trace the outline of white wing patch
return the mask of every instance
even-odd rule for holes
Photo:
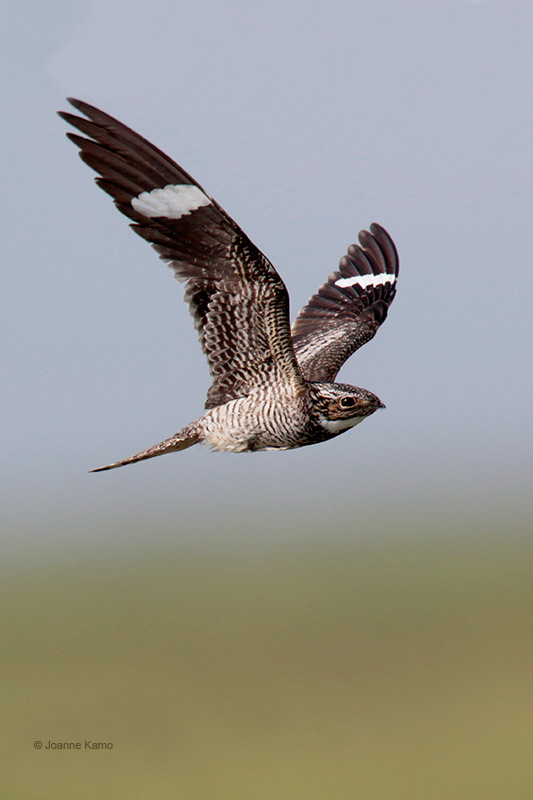
[[[163,188],[157,188],[149,192],[143,192],[137,197],[132,198],[131,204],[136,211],[146,217],[164,217],[172,219],[178,219],[201,207],[211,204],[211,199],[196,186],[187,184],[173,185],[169,184]]]
[[[372,274],[359,275],[346,278],[339,278],[334,284],[342,288],[356,285],[364,289],[370,286],[375,286],[387,283],[394,283],[396,279],[395,275],[388,273],[381,273],[376,275]]]

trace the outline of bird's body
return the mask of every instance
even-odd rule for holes
[[[399,264],[394,244],[384,229],[375,224],[359,235],[360,245],[351,245],[339,268],[301,310],[291,330],[287,289],[272,265],[212,198],[174,162],[147,141],[110,116],[80,101],[70,100],[88,119],[61,112],[62,117],[91,138],[68,134],[80,148],[81,158],[99,173],[98,184],[113,197],[118,208],[133,221],[132,228],[153,245],[163,259],[169,262],[178,280],[187,282],[185,293],[213,379],[207,397],[205,414],[170,438],[134,456],[100,468],[109,469],[204,443],[216,450],[236,452],[291,449],[327,440],[353,427],[384,404],[367,389],[332,382],[344,360],[373,336],[384,319],[395,292]]]

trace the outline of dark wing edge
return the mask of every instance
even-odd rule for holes
[[[185,299],[188,303],[213,379],[206,405],[211,407],[248,393],[254,381],[266,381],[272,368],[298,389],[302,380],[293,348],[288,315],[288,294],[284,283],[272,265],[212,197],[186,172],[163,152],[112,116],[85,102],[69,97],[68,102],[86,117],[82,117],[66,112],[57,112],[65,121],[83,134],[68,132],[67,136],[79,149],[80,158],[98,174],[95,181],[113,200],[118,209],[131,220],[132,229],[150,243],[173,270],[178,280],[186,282]],[[233,336],[231,330],[235,323],[232,315],[239,318],[239,337]],[[256,308],[253,323],[248,308]],[[226,319],[225,331],[221,329],[221,317]],[[243,342],[249,346],[243,356]]]
[[[350,245],[346,254],[340,260],[339,269],[328,276],[328,280],[300,311],[292,327],[293,344],[302,373],[307,380],[318,381],[332,381],[345,361],[360,347],[371,339],[385,319],[396,292],[396,283],[399,272],[399,262],[397,250],[390,236],[385,229],[376,223],[372,223],[369,231],[360,231],[358,244]]]

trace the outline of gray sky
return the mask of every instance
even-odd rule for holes
[[[129,525],[138,525],[141,537],[167,530],[184,536],[193,531],[215,534],[237,525],[254,535],[290,533],[300,512],[334,529],[349,520],[355,534],[364,533],[369,520],[384,519],[389,531],[424,514],[456,507],[467,509],[475,526],[516,509],[531,510],[531,226],[533,11],[530,2],[286,2],[126,2],[59,0],[50,3],[8,4],[9,25],[5,25],[2,145],[4,311],[3,486],[8,535],[20,542],[52,541],[67,531],[71,541],[127,536]],[[131,454],[166,437],[201,414],[209,378],[179,286],[146,243],[134,236],[64,136],[66,126],[54,113],[66,107],[65,94],[99,105],[165,150],[207,188],[273,262],[289,287],[293,316],[326,277],[361,229],[378,220],[397,242],[402,267],[398,295],[379,335],[344,366],[339,378],[376,392],[388,409],[331,443],[286,453],[216,454],[200,447],[111,473],[88,475],[87,470]]]

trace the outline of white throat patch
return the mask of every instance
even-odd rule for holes
[[[329,420],[321,414],[319,420],[322,427],[330,433],[337,433],[348,428],[353,427],[363,421],[366,417],[364,416],[346,419]]]
[[[175,185],[170,184],[162,188],[156,188],[149,192],[143,192],[137,197],[132,198],[131,205],[136,211],[146,217],[164,217],[172,219],[178,219],[201,207],[211,204],[211,199],[196,186],[187,184]]]

